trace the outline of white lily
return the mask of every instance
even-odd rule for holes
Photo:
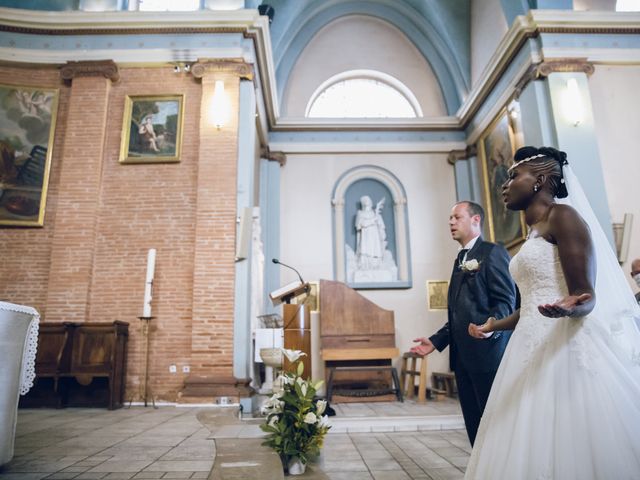
[[[324,427],[329,426],[329,417],[326,415],[324,415],[318,419],[318,426],[320,427]]]
[[[317,418],[315,414],[311,412],[310,412],[306,414],[304,418],[304,422],[308,424],[314,424],[317,422]]]
[[[316,403],[316,408],[318,416],[323,414],[325,410],[327,405],[327,401],[325,400],[318,400]]]
[[[283,353],[287,357],[288,361],[292,363],[297,361],[301,356],[307,355],[303,352],[299,350],[282,349]]]

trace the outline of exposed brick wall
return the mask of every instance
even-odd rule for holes
[[[174,400],[184,381],[183,365],[190,365],[193,374],[232,375],[232,355],[237,121],[219,132],[201,124],[202,83],[185,74],[175,74],[169,66],[161,68],[120,68],[120,79],[116,84],[97,77],[75,79],[72,87],[61,84],[56,70],[1,69],[0,83],[16,78],[29,78],[29,85],[56,86],[60,88],[60,101],[44,229],[0,228],[0,240],[5,260],[0,263],[0,298],[37,307],[47,321],[80,320],[80,312],[86,312],[86,320],[104,322],[119,320],[129,322],[127,398],[138,398],[143,377],[144,348],[139,319],[142,310],[147,249],[157,248],[150,344],[150,383],[153,393],[161,399]],[[185,115],[181,162],[165,164],[119,164],[125,95],[156,95],[185,94]],[[237,86],[229,85],[233,108],[237,108]],[[79,118],[73,103],[78,99],[85,106]],[[87,152],[85,169],[75,167],[82,166],[83,147]],[[177,364],[178,373],[169,374],[169,364]]]
[[[212,372],[216,375],[231,375],[233,355],[234,259],[235,250],[236,186],[236,162],[229,162],[228,158],[237,158],[237,114],[232,115],[229,125],[219,130],[212,129],[207,122],[207,109],[211,102],[215,81],[222,78],[209,75],[202,79],[204,93],[201,104],[202,118],[200,125],[200,144],[197,189],[195,263],[193,294],[193,315],[192,344],[195,375]],[[224,78],[226,91],[234,105],[238,105],[239,87],[239,78],[228,76]]]
[[[91,284],[102,168],[104,155],[104,137],[109,95],[110,80],[100,77],[81,77],[73,80],[66,115],[66,127],[69,134],[64,140],[60,170],[61,181],[59,185],[57,214],[54,222],[49,277],[52,281],[48,284],[46,311],[46,320],[58,322],[67,321],[82,322],[87,320],[89,305],[89,291]]]

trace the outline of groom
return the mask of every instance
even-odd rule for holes
[[[497,370],[511,332],[494,332],[492,336],[481,340],[471,337],[468,332],[469,323],[482,324],[490,317],[502,318],[513,312],[516,302],[516,288],[508,270],[509,256],[504,247],[483,240],[480,236],[484,219],[484,212],[481,206],[468,200],[454,204],[448,220],[452,238],[460,244],[461,248],[455,261],[448,291],[448,322],[431,337],[414,339],[421,344],[413,347],[411,351],[426,356],[436,349],[440,352],[449,345],[450,365],[455,374],[461,406],[468,435],[473,446],[478,427]]]

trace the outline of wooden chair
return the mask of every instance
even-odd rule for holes
[[[432,372],[432,381],[433,391],[437,393],[444,393],[448,397],[456,397],[457,391],[455,380],[455,375],[450,372]]]
[[[403,356],[401,374],[401,382],[402,386],[405,390],[405,394],[406,398],[413,398],[415,395],[415,380],[416,376],[419,376],[418,392],[418,403],[422,403],[426,402],[427,392],[427,387],[426,383],[427,375],[427,357],[411,352],[405,352]],[[419,371],[416,364],[418,360],[420,360]],[[410,368],[408,368],[408,360],[410,360]],[[406,383],[408,377],[408,387]]]

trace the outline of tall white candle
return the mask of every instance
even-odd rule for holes
[[[142,317],[151,317],[151,311],[152,289],[155,269],[156,249],[151,249],[148,251],[147,268],[145,286],[144,298],[143,313]]]

